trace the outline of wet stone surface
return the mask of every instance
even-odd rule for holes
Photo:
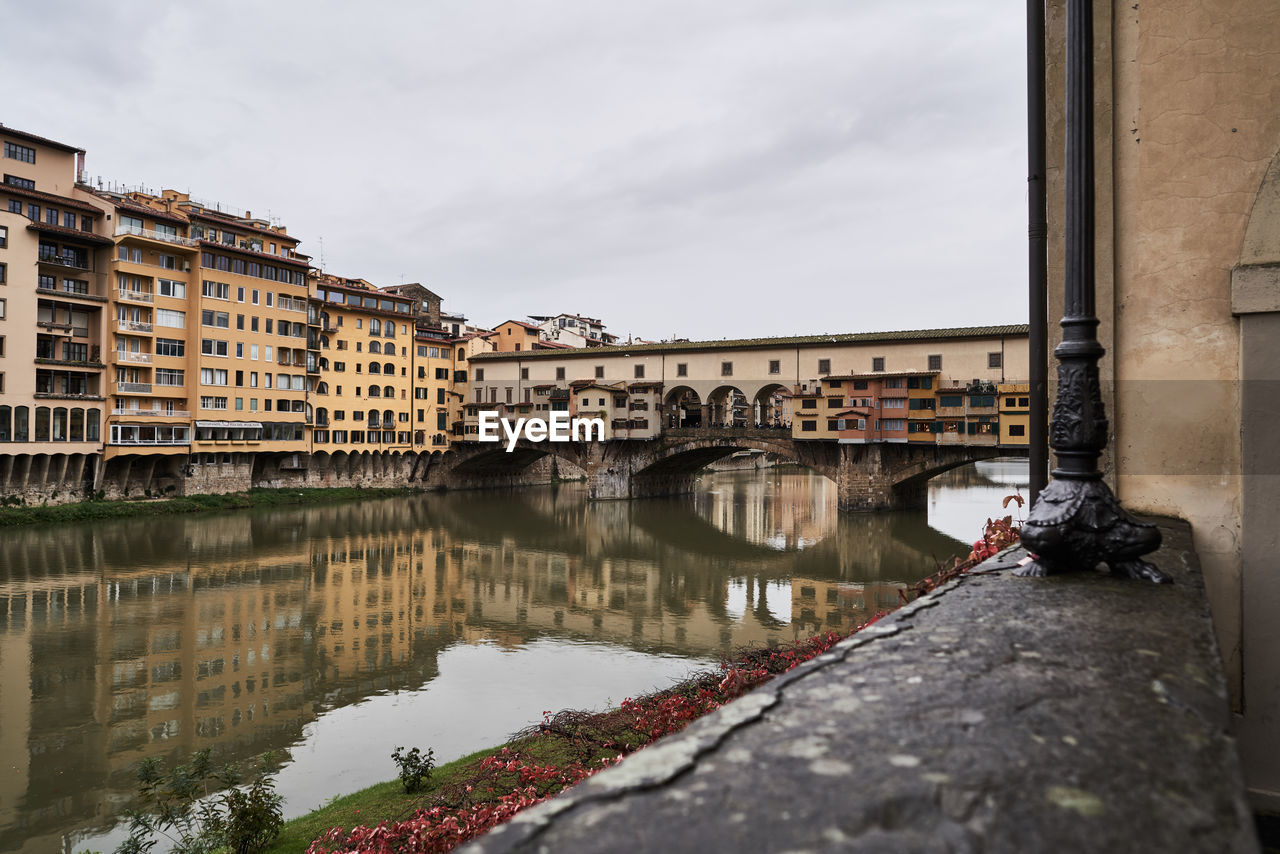
[[[1154,559],[1176,582],[1159,586],[1092,573],[1044,579],[1018,579],[1008,571],[1024,555],[1008,552],[755,692],[463,848],[467,852],[669,850],[1026,852],[1051,850],[1257,852],[1229,723],[1227,694],[1189,528],[1182,522],[1159,519],[1166,542]]]

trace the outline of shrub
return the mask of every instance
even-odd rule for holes
[[[403,747],[397,747],[391,755],[399,770],[399,778],[406,794],[411,794],[421,789],[424,782],[428,781],[435,766],[433,750],[429,748],[424,757],[416,746],[406,754]]]
[[[139,796],[144,809],[130,814],[130,834],[115,850],[115,854],[144,854],[151,851],[162,838],[169,840],[166,849],[195,854],[224,850],[237,854],[258,854],[278,835],[283,824],[282,797],[274,791],[274,782],[266,775],[275,768],[270,757],[265,757],[261,767],[247,787],[236,788],[240,771],[235,765],[213,766],[208,749],[194,753],[189,762],[164,773],[158,758],[150,757],[140,762],[137,773]]]

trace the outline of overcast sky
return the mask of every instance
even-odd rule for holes
[[[1026,322],[1025,71],[1021,6],[965,0],[630,0],[421,0],[417,2],[115,3],[44,0],[6,6],[2,123],[87,149],[88,173],[131,186],[170,188],[279,219],[327,271],[383,284],[420,281],[479,324],[566,311],[601,317],[620,336],[714,338]]]

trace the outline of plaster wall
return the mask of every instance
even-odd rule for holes
[[[1242,749],[1254,795],[1280,794],[1280,734],[1247,724],[1252,717],[1276,714],[1267,704],[1280,704],[1273,643],[1242,615],[1242,601],[1275,586],[1270,560],[1251,566],[1242,539],[1243,504],[1251,469],[1241,450],[1242,406],[1241,325],[1232,312],[1232,272],[1238,265],[1280,262],[1258,247],[1266,242],[1249,218],[1269,217],[1271,241],[1280,241],[1280,205],[1269,205],[1258,195],[1269,165],[1280,149],[1280,115],[1274,104],[1280,81],[1280,52],[1275,51],[1274,34],[1280,30],[1280,8],[1268,0],[1203,3],[1115,4],[1095,1],[1095,123],[1097,190],[1097,299],[1101,339],[1109,354],[1100,367],[1113,434],[1106,466],[1118,495],[1131,511],[1181,516],[1191,522],[1236,709],[1243,713]],[[1047,62],[1050,250],[1050,319],[1062,315],[1063,249],[1063,2],[1055,0],[1048,5]],[[1051,321],[1051,345],[1059,330]]]

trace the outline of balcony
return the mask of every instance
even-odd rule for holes
[[[153,417],[176,418],[191,418],[191,412],[184,410],[147,410],[135,408],[118,408],[111,411],[111,416],[128,417]]]
[[[127,289],[117,289],[116,293],[117,299],[123,301],[145,303],[150,304],[154,302],[154,296],[150,293],[137,290]]]
[[[153,323],[137,321],[116,319],[116,331],[129,332],[153,333]]]
[[[41,252],[38,257],[39,263],[52,265],[84,271],[91,270],[86,259],[79,259],[73,256],[46,252]]]
[[[116,382],[116,388],[118,393],[133,393],[148,394],[152,392],[152,383],[130,382]]]
[[[150,229],[128,226],[118,225],[114,236],[136,236],[186,247],[198,247],[198,241],[193,239]]]
[[[148,353],[121,351],[116,351],[116,361],[140,364],[152,364],[152,354]]]

